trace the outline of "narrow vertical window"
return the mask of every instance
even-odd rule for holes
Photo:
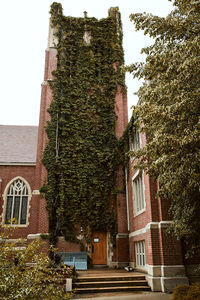
[[[138,241],[140,242],[135,242],[135,253],[136,263],[136,267],[141,267],[145,266],[146,261],[145,256],[145,241]]]
[[[6,200],[5,225],[6,224],[25,225],[27,222],[28,199],[28,189],[25,183],[20,179],[16,179],[15,181],[11,183],[8,189]]]
[[[137,150],[141,148],[140,141],[140,137],[139,132],[136,128],[135,131],[132,138],[131,137],[130,146],[130,150]]]
[[[142,173],[139,173],[133,180],[132,186],[133,192],[133,199],[134,215],[140,213],[145,210],[145,203],[143,183],[143,177]]]

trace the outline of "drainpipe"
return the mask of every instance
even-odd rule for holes
[[[125,167],[125,177],[126,191],[126,200],[127,214],[127,220],[128,232],[130,229],[130,225],[129,210],[129,201],[128,190],[128,186],[127,171],[127,167]]]
[[[1,188],[2,182],[2,178],[0,176],[0,198],[1,196]]]

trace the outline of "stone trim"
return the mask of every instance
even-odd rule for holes
[[[18,242],[20,238],[17,238],[13,239],[6,239],[7,240],[6,241],[11,243],[12,242]],[[28,240],[26,238],[22,238],[22,240],[26,242]],[[0,242],[4,240],[5,240],[5,239],[0,238]]]
[[[32,195],[40,195],[40,191],[38,190],[33,190]]]
[[[174,288],[175,288],[180,285],[188,285],[189,283],[188,279],[185,275],[184,277],[161,277],[161,291],[164,292],[170,293],[168,292],[173,292]]]
[[[159,224],[159,228],[166,228],[170,226],[173,222],[174,221],[160,221]]]
[[[129,234],[129,238],[132,237],[142,234],[146,233],[146,228],[141,228],[143,229],[140,229],[136,231],[132,232]]]
[[[161,266],[159,265],[150,265],[146,264],[146,269],[149,275],[156,277],[162,276],[161,275]]]
[[[172,292],[175,287],[181,284],[189,284],[188,279],[186,275],[185,274],[185,269],[184,265],[168,265],[170,266],[162,265],[155,265],[157,266],[150,265],[146,265],[146,269],[148,273],[146,277],[148,283],[153,291]]]
[[[146,228],[146,231],[152,229],[158,229],[159,227],[159,222],[151,222],[147,224],[145,228]]]
[[[175,276],[181,276],[185,275],[185,266],[183,265],[150,265],[146,264],[146,268],[148,272],[149,275],[157,277],[160,276],[166,277]]]
[[[118,233],[116,236],[117,240],[119,238],[128,238],[129,236],[129,234],[127,233]]]
[[[38,233],[36,234],[28,234],[27,237],[28,240],[35,239],[39,239],[42,233]],[[48,233],[45,233],[45,235],[48,235]]]
[[[36,166],[36,162],[26,162],[28,163],[24,162],[11,162],[13,163],[9,162],[0,162],[0,165],[13,166]]]
[[[140,229],[130,233],[129,236],[129,238],[132,237],[142,234],[146,233],[148,230],[153,229],[157,229],[166,228],[171,225],[173,221],[161,221],[159,222],[151,222],[149,223],[144,227]]]
[[[48,40],[47,49],[53,48],[57,48],[56,47],[58,44],[58,37],[56,37],[57,29],[52,27],[51,25],[51,21],[49,21],[49,27]]]

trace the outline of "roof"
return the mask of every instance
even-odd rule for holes
[[[36,162],[37,141],[38,131],[38,126],[26,126],[4,125],[0,125],[0,164],[35,164]]]

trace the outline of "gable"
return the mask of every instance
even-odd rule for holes
[[[36,162],[37,141],[38,131],[38,126],[26,126],[4,125],[0,125],[0,164],[20,164],[18,163],[27,164],[35,164]]]

